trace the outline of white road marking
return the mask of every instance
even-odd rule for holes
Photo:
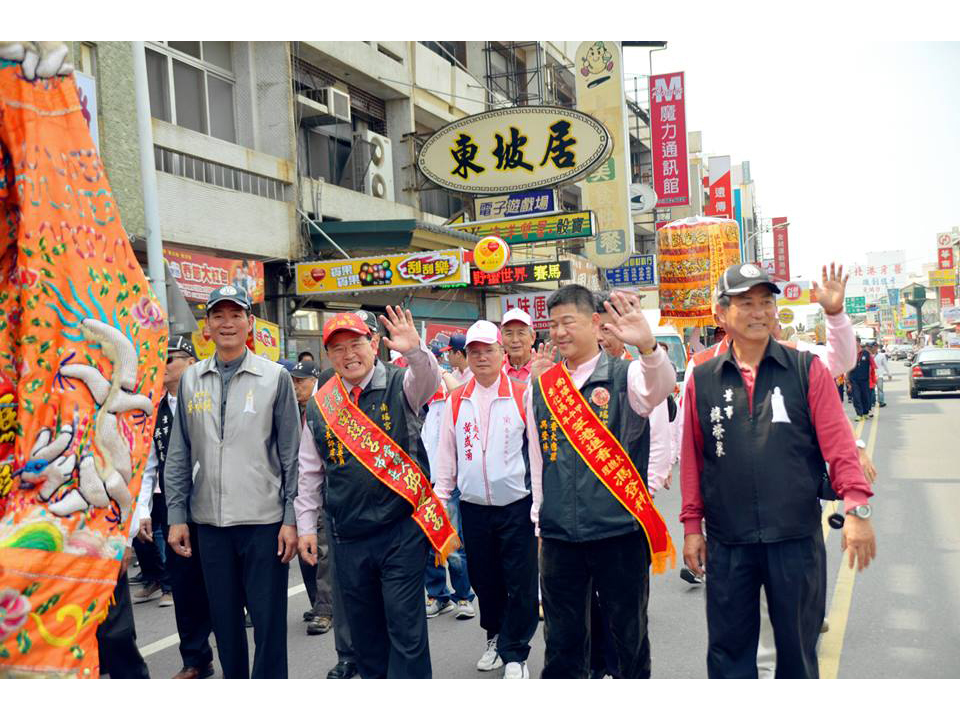
[[[139,647],[141,655],[145,658],[179,643],[179,636],[177,632],[147,645]],[[301,584],[288,588],[288,598],[306,591],[305,585],[302,582]]]

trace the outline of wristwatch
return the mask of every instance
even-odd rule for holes
[[[872,509],[870,505],[866,504],[862,504],[852,508],[845,513],[848,515],[853,515],[863,520],[869,519],[872,515]]]
[[[861,439],[857,439],[856,442],[856,446],[860,449],[866,449],[866,443],[865,441]]]
[[[641,354],[647,356],[651,355],[655,352],[658,347],[656,340],[653,346],[648,350],[644,350],[638,346],[638,349]]]

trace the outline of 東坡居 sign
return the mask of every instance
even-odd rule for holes
[[[611,149],[611,137],[602,123],[587,114],[566,108],[547,106],[528,106],[488,111],[460,119],[442,128],[431,136],[420,151],[417,162],[422,173],[437,185],[454,191],[482,195],[504,194],[571,182],[589,173],[607,157]]]

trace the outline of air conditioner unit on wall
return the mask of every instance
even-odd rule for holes
[[[351,122],[351,114],[350,95],[333,87],[326,87],[326,104],[329,114],[342,121],[347,122]]]
[[[370,156],[371,160],[366,170],[364,186],[367,193],[375,197],[391,201],[395,200],[394,186],[392,145],[390,139],[382,135],[366,130],[362,137],[369,145]]]

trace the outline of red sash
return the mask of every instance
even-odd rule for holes
[[[346,448],[374,477],[409,502],[414,509],[413,518],[423,531],[437,554],[437,565],[443,563],[448,555],[460,547],[460,541],[441,503],[435,495],[429,482],[419,467],[402,448],[352,402],[339,376],[335,374],[313,397],[329,429]]]
[[[671,568],[675,567],[676,559],[675,550],[664,520],[654,506],[643,479],[634,464],[617,439],[600,419],[575,386],[561,361],[540,376],[539,381],[542,395],[553,418],[588,467],[623,506],[642,526],[650,547],[653,573],[666,572],[668,559]],[[609,401],[609,392],[598,387],[601,404]]]

